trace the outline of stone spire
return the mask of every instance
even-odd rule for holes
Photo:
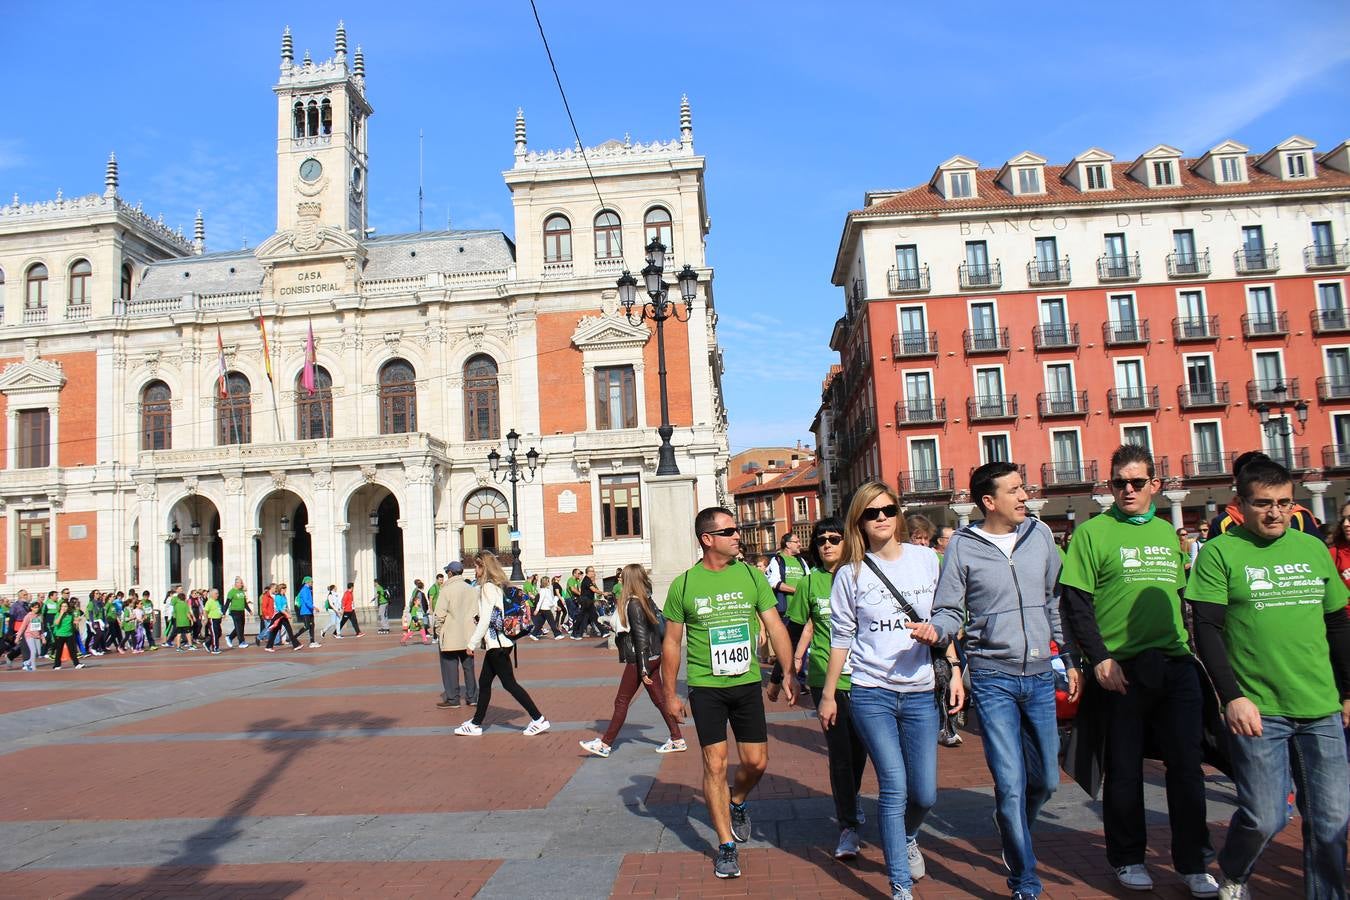
[[[681,143],[684,148],[692,148],[693,140],[692,119],[690,106],[687,95],[682,95],[680,110]]]
[[[105,170],[105,186],[104,197],[111,199],[116,196],[119,183],[118,164],[116,159],[115,152],[111,152],[108,159]]]
[[[311,67],[313,63],[312,62],[310,51],[306,48],[303,58],[302,62],[302,66],[307,67]]]
[[[281,46],[281,66],[283,70],[291,68],[294,63],[293,44],[290,26],[286,26],[283,32]]]
[[[204,253],[205,243],[205,229],[202,211],[198,209],[195,216],[194,225],[193,251],[195,255],[200,255]]]
[[[526,123],[523,108],[518,108],[517,115],[515,121],[514,135],[515,145],[514,155],[518,158],[523,158],[526,154]]]
[[[340,63],[345,62],[347,51],[347,36],[344,22],[340,20],[337,26],[335,38],[335,55],[336,61]]]
[[[355,77],[364,79],[365,75],[365,65],[363,52],[361,46],[358,44],[355,51],[354,62],[354,68],[353,70]]]

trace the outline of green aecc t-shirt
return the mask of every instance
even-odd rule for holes
[[[228,609],[232,612],[240,612],[245,611],[247,603],[247,595],[245,590],[240,588],[231,588],[227,593],[226,597],[228,605]]]
[[[1186,595],[1189,601],[1214,603],[1227,606],[1224,635],[1228,658],[1244,696],[1255,704],[1262,715],[1298,718],[1321,718],[1341,711],[1340,697],[1331,667],[1324,615],[1345,608],[1348,593],[1323,543],[1313,536],[1291,528],[1273,542],[1262,539],[1240,526],[1206,541],[1193,565]]]
[[[668,590],[663,612],[667,620],[685,625],[687,640],[687,682],[690,687],[727,687],[759,683],[761,679],[755,653],[760,625],[759,613],[776,608],[776,600],[762,572],[743,562],[736,562],[717,572],[710,571],[700,562],[675,579]]]
[[[806,575],[808,568],[802,558],[781,554],[783,572],[781,573],[782,582],[796,589],[797,593],[786,595],[786,613],[789,620],[797,624],[804,625],[810,616],[808,605],[801,595],[800,582]]]
[[[179,627],[185,627],[191,624],[190,606],[184,597],[176,595],[172,601],[172,605],[175,625]]]
[[[808,658],[807,685],[812,688],[824,688],[830,655],[831,616],[830,603],[833,574],[819,570],[813,570],[799,583],[798,592],[807,604],[813,629]],[[836,691],[847,691],[851,690],[851,677],[842,673],[837,682]],[[846,662],[845,673],[849,670]]]

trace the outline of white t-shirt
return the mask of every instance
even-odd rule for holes
[[[1017,541],[1018,535],[1016,530],[1003,534],[995,534],[973,525],[971,529],[996,546],[1004,555],[1010,559]]]
[[[865,564],[844,564],[836,571],[831,594],[831,648],[847,648],[854,686],[877,687],[899,692],[920,692],[934,687],[930,648],[915,641],[904,623],[909,621],[889,591]],[[890,561],[868,554],[918,615],[926,619],[931,613],[940,566],[936,552],[930,548],[906,544],[898,560]]]
[[[550,611],[555,609],[557,604],[557,599],[551,585],[542,585],[539,587],[537,608],[540,611]]]

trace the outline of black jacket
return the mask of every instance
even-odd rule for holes
[[[640,660],[647,661],[661,658],[662,638],[655,625],[648,620],[639,601],[635,599],[628,599],[625,611],[629,628],[628,632],[619,634],[616,638],[616,644],[621,662],[635,664]]]

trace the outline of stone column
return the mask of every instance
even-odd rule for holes
[[[648,521],[653,524],[651,539],[653,597],[664,597],[669,586],[678,575],[690,567],[700,556],[699,544],[694,533],[696,476],[682,474],[670,476],[648,476],[645,480],[647,491]]]
[[[1309,491],[1310,495],[1311,511],[1319,523],[1326,522],[1324,497],[1332,484],[1328,481],[1310,481],[1303,483],[1303,487]]]
[[[1170,516],[1174,528],[1182,528],[1184,524],[1182,505],[1190,491],[1177,489],[1179,490],[1167,490],[1163,491],[1163,496],[1170,502]]]
[[[434,555],[433,471],[430,465],[420,464],[405,464],[405,482],[407,486],[406,508],[401,510],[404,527],[404,571],[405,591],[410,595],[414,578],[421,578],[425,584],[430,584],[437,570]]]
[[[1028,509],[1029,515],[1036,518],[1040,518],[1041,511],[1049,501],[1043,498],[1034,498],[1026,500],[1025,504]]]
[[[157,485],[152,481],[141,481],[137,486],[139,505],[138,516],[141,588],[150,590],[152,598],[157,601],[167,589],[167,540],[170,536],[163,531],[157,496]]]
[[[335,508],[331,466],[313,466],[311,470],[311,483],[315,499],[314,507],[310,512],[310,522],[312,566],[316,583],[323,582],[323,588],[328,583],[338,584],[340,588],[345,588],[345,564],[339,551],[338,514]]]
[[[224,580],[228,590],[235,577],[243,577],[245,584],[245,589],[256,603],[256,577],[254,559],[251,550],[252,530],[246,520],[243,471],[225,473],[225,506],[219,510],[221,517],[222,562]]]
[[[977,507],[974,503],[955,503],[949,505],[949,509],[958,517],[958,528],[967,526],[970,522],[970,517]]]
[[[1114,496],[1109,493],[1104,494],[1096,494],[1092,495],[1092,499],[1098,504],[1102,513],[1104,513],[1114,504]]]

